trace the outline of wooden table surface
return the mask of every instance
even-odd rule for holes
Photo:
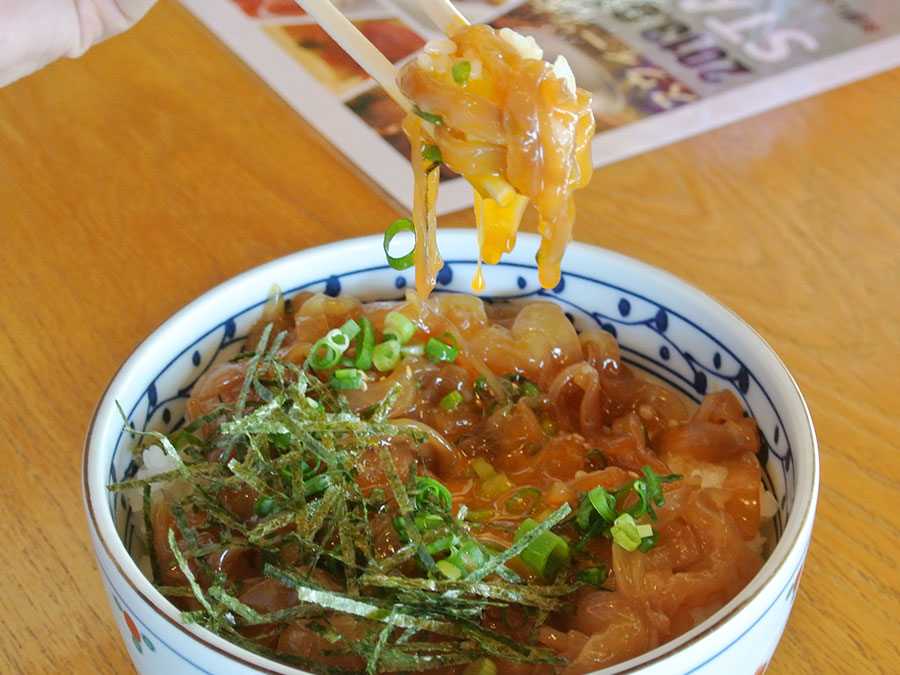
[[[109,379],[139,341],[176,310],[204,291],[239,272],[284,254],[345,237],[381,232],[400,213],[210,34],[171,0],[163,0],[135,30],[93,49],[82,60],[61,62],[0,91],[0,529],[0,673],[132,673],[96,571],[83,511],[80,474],[82,443],[91,414]],[[817,520],[802,586],[769,673],[900,672],[900,490],[900,447],[897,440],[900,397],[900,72],[893,71],[605,168],[579,196],[575,239],[611,248],[670,270],[726,303],[760,332],[792,370],[810,406],[820,440],[822,479]],[[469,212],[442,218],[442,226],[472,226]]]

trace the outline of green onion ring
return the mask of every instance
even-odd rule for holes
[[[404,256],[396,257],[391,256],[389,252],[390,243],[397,234],[403,231],[412,231],[415,235],[415,227],[412,221],[406,217],[395,221],[388,227],[384,235],[383,248],[389,265],[396,270],[404,270],[414,265],[416,244],[411,251]]]
[[[426,344],[425,351],[427,357],[432,363],[446,362],[450,363],[454,362],[459,352],[456,346],[456,341],[451,334],[446,333],[439,339],[431,337]],[[446,343],[443,338],[448,336],[455,342],[452,346]]]
[[[339,329],[350,341],[359,334],[361,330],[360,324],[356,321],[352,319],[348,319]]]
[[[553,578],[559,570],[568,563],[570,556],[570,547],[564,539],[550,530],[546,530],[529,543],[518,557],[544,578]],[[529,518],[521,523],[514,536],[514,542],[518,542],[522,536],[538,526],[537,522]]]
[[[341,329],[337,328],[328,331],[322,340],[329,344],[342,354],[349,347],[350,339]]]
[[[391,339],[376,345],[373,350],[373,364],[379,372],[387,372],[393,369],[399,363],[401,354],[401,347],[397,340]]]
[[[541,499],[542,493],[534,487],[527,487],[520,490],[508,499],[505,506],[507,511],[514,515],[530,515],[535,511]],[[530,504],[526,502],[521,510],[514,510],[512,507],[513,504],[524,502],[526,496],[533,496],[534,498]]]
[[[329,383],[333,388],[338,389],[356,390],[362,388],[363,378],[363,374],[359,369],[353,368],[345,368],[332,371],[330,376]]]
[[[469,61],[463,60],[453,65],[451,69],[452,75],[455,81],[459,84],[465,84],[469,78],[471,70],[471,65]]]
[[[653,530],[651,534],[642,538],[641,543],[638,545],[637,550],[643,553],[647,552],[654,547],[655,547],[658,542],[659,536],[659,531]]]
[[[426,112],[422,110],[416,106],[414,106],[413,111],[416,115],[420,117],[426,121],[436,125],[443,125],[444,123],[443,119],[441,116],[431,113]]]
[[[304,479],[307,479],[317,474],[321,466],[322,462],[321,458],[316,457],[316,463],[314,467],[310,467],[308,463],[304,461],[301,462],[301,466]]]
[[[665,502],[664,494],[662,490],[659,476],[655,473],[651,467],[649,465],[642,467],[646,477],[646,484],[649,497],[659,506],[663,505]]]
[[[642,543],[642,538],[638,532],[637,525],[632,515],[626,512],[619,515],[614,522],[610,529],[610,534],[614,542],[622,548],[628,551],[634,551]]]
[[[602,587],[602,585],[607,580],[609,572],[605,565],[600,565],[600,566],[584,569],[577,574],[577,580],[588,585],[598,588]]]
[[[360,331],[356,337],[356,354],[353,365],[357,368],[363,371],[369,370],[372,366],[372,360],[375,341],[374,336],[374,328],[372,323],[367,317],[363,316],[358,321]]]
[[[452,495],[447,487],[435,479],[428,477],[420,477],[416,479],[417,482],[418,494],[416,498],[416,504],[418,508],[423,508],[428,496],[432,494],[436,496],[441,506],[447,510],[451,509],[452,501]]]
[[[263,518],[272,514],[278,507],[278,505],[276,501],[270,497],[260,496],[254,504],[254,512],[258,517]]]
[[[323,338],[316,342],[312,347],[309,358],[309,362],[312,367],[317,370],[326,370],[335,366],[340,361],[341,353],[330,343]],[[323,349],[326,351],[325,355],[320,355],[319,351]]]
[[[440,400],[439,404],[441,408],[447,411],[454,410],[463,400],[462,394],[457,390],[452,390]]]
[[[427,161],[439,164],[442,163],[442,154],[439,146],[435,145],[424,145],[422,152],[422,158]]]
[[[594,508],[604,521],[611,522],[615,519],[615,515],[616,498],[602,487],[599,486],[589,491],[588,496],[589,500]]]
[[[395,311],[391,311],[384,317],[384,339],[396,339],[402,344],[406,344],[412,337],[416,330],[416,326],[410,319],[400,312]]]

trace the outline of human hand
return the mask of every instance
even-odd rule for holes
[[[126,29],[139,20],[156,0],[0,0],[0,87],[39,69],[62,56],[78,57],[93,45]]]

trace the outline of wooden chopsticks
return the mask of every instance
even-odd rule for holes
[[[395,66],[328,0],[294,0],[297,4],[307,12],[347,53],[356,62],[384,89],[387,94],[408,113],[414,105],[400,90],[396,82],[398,72]],[[448,0],[419,0],[419,4],[428,16],[445,35],[452,35],[469,23]]]
[[[466,26],[468,22],[462,14],[455,7],[450,0],[418,0],[418,4],[431,20],[446,36],[450,37]]]
[[[411,101],[399,90],[396,80],[398,72],[395,66],[328,0],[295,0],[347,53],[355,61],[384,89],[387,94],[408,113],[413,107]]]

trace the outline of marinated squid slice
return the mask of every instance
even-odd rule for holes
[[[542,60],[542,52],[534,41],[505,28],[498,31],[485,25],[468,25],[450,38],[430,42],[423,53],[403,66],[398,79],[400,90],[416,104],[403,126],[412,143],[412,161],[416,177],[416,199],[413,216],[417,234],[417,282],[420,295],[429,293],[441,263],[434,246],[434,206],[438,179],[436,167],[440,161],[473,184],[480,252],[479,269],[472,285],[475,291],[483,288],[480,260],[493,264],[513,248],[519,224],[529,201],[536,207],[542,241],[537,256],[540,283],[548,289],[558,285],[562,255],[571,238],[575,214],[573,191],[587,184],[592,174],[590,143],[595,128],[588,92],[577,87],[564,57],[552,65]]]

